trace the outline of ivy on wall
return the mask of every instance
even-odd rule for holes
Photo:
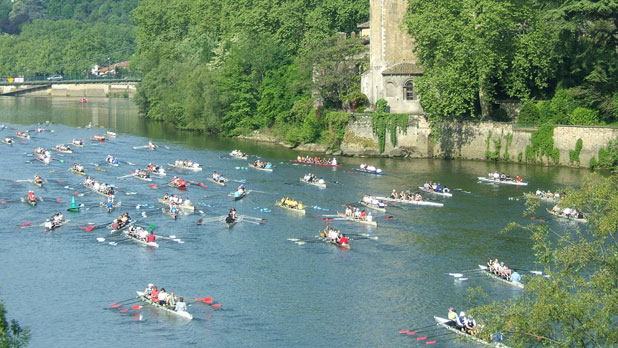
[[[526,147],[525,153],[526,161],[534,163],[537,162],[542,162],[544,157],[549,161],[550,159],[554,164],[558,164],[560,159],[560,154],[558,149],[554,147],[554,142],[553,138],[554,126],[547,124],[539,126],[538,130],[532,133],[531,140],[531,144]]]
[[[569,159],[571,164],[580,163],[580,154],[583,147],[583,139],[579,138],[576,143],[575,147],[573,150],[569,150]]]
[[[398,129],[405,134],[407,132],[408,122],[408,114],[391,114],[387,112],[387,103],[384,99],[380,99],[376,104],[376,111],[372,117],[372,127],[373,133],[378,137],[379,151],[381,154],[385,150],[386,134],[387,129],[390,133],[390,141],[393,146],[397,146],[397,134]]]
[[[504,161],[509,161],[510,157],[510,155],[508,151],[513,139],[513,135],[512,133],[508,133],[506,136],[506,142],[504,150],[504,154],[503,157]]]

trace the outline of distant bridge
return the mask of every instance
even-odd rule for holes
[[[4,81],[0,81],[0,96],[37,95],[66,96],[91,97],[101,96],[101,97],[119,93],[123,94],[128,93],[132,95],[135,91],[136,84],[142,80],[139,78],[131,78],[115,79],[102,78],[98,79],[70,80],[51,81],[45,80],[30,80],[19,83]]]

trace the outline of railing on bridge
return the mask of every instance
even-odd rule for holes
[[[133,74],[124,74],[122,75],[99,76],[89,75],[68,75],[62,76],[62,79],[52,79],[48,80],[46,76],[19,77],[16,83],[16,77],[11,78],[7,76],[0,77],[0,85],[40,85],[63,84],[69,84],[82,83],[86,84],[93,83],[111,83],[134,82],[141,82],[141,76]]]

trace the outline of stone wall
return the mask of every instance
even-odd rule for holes
[[[390,141],[390,135],[387,130],[385,149],[384,153],[380,154],[378,146],[378,137],[373,133],[370,115],[357,115],[348,126],[346,136],[341,146],[342,154],[354,156],[378,156],[424,158],[432,157],[445,158],[486,159],[486,152],[496,152],[496,144],[500,144],[499,156],[501,160],[505,159],[507,152],[509,161],[517,162],[519,158],[525,159],[526,148],[530,143],[532,133],[537,129],[531,128],[517,128],[513,123],[483,122],[454,122],[443,124],[440,130],[442,134],[437,142],[433,142],[430,137],[432,132],[430,125],[422,116],[410,116],[406,133],[398,130],[397,141],[397,146],[393,146]],[[580,165],[584,167],[589,166],[590,158],[597,155],[599,148],[606,146],[609,141],[618,137],[618,129],[605,127],[556,126],[554,130],[554,147],[560,149],[560,165],[569,165],[569,150],[573,150],[578,139],[582,138],[583,148],[580,155]]]

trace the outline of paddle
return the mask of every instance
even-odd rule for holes
[[[386,220],[392,220],[395,218],[392,216],[388,216],[383,218]]]
[[[414,335],[418,330],[427,328],[436,326],[436,324],[431,324],[433,325],[430,325],[418,328],[407,330],[402,330],[401,329],[400,334]]]
[[[112,306],[112,307],[121,303],[130,302],[138,301],[139,300],[134,297],[132,297],[132,298],[120,301],[114,302],[108,305]]]
[[[438,335],[431,336],[427,337],[428,336],[417,337],[417,340],[426,340],[428,338],[432,338],[444,336],[452,334],[456,333],[455,332],[449,331],[448,332]],[[430,344],[434,344],[428,342],[434,342],[435,344],[435,341],[430,341],[425,343]]]
[[[196,181],[189,181],[191,182],[187,182],[192,185],[196,185],[203,188],[208,188],[208,186],[200,182],[196,183],[194,182]]]

